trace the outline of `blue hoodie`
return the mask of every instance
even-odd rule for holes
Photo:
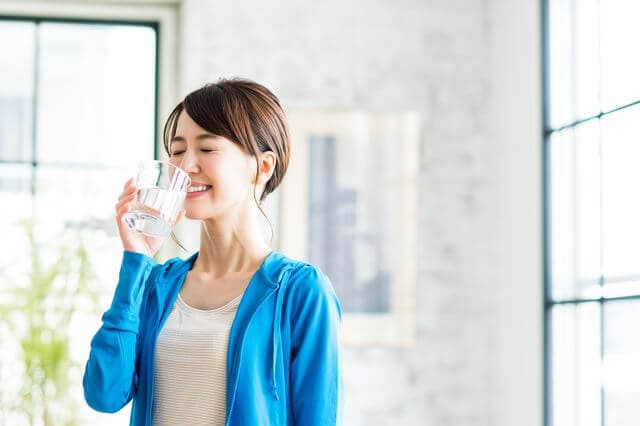
[[[339,339],[341,307],[329,279],[315,266],[291,259],[273,250],[265,259],[245,290],[230,331],[227,353],[226,425],[341,425],[342,411],[342,378]],[[192,267],[198,253],[185,260],[173,258],[160,265],[143,254],[125,251],[112,304],[102,317],[103,324],[91,341],[91,349],[83,378],[84,396],[90,407],[103,412],[116,412],[133,399],[130,425],[150,425],[153,399],[155,346],[158,335],[173,306],[187,273]]]

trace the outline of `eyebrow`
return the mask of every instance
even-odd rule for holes
[[[194,138],[199,141],[209,139],[215,139],[219,137],[217,136],[209,133],[205,133],[199,135]],[[186,139],[184,137],[180,136],[174,136],[171,140],[172,143],[177,142],[182,142],[186,143]]]

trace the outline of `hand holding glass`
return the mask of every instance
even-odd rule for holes
[[[132,208],[125,216],[125,223],[133,230],[154,237],[163,237],[169,234],[175,223],[179,212],[182,208],[191,180],[186,172],[174,165],[167,162],[154,160],[141,163],[136,178],[136,185],[138,189],[137,199]]]

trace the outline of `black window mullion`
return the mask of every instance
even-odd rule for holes
[[[561,126],[556,128],[545,127],[545,134],[549,135],[553,133],[559,132],[567,129],[574,128],[584,123],[594,120],[598,120],[611,114],[620,111],[639,105],[640,105],[640,99],[629,103],[606,111],[602,111],[598,114],[583,118]]]
[[[606,298],[602,297],[586,298],[582,298],[568,299],[553,301],[548,301],[545,305],[550,308],[561,305],[576,305],[588,303],[600,302],[605,303],[612,302],[633,300],[640,301],[640,294],[629,295],[612,297]]]

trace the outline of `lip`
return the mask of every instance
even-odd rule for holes
[[[191,187],[200,186],[209,186],[209,188],[204,191],[196,192],[187,192],[186,199],[192,199],[200,197],[204,195],[210,191],[211,190],[211,186],[203,183],[195,182],[191,182],[193,183],[189,186]]]

